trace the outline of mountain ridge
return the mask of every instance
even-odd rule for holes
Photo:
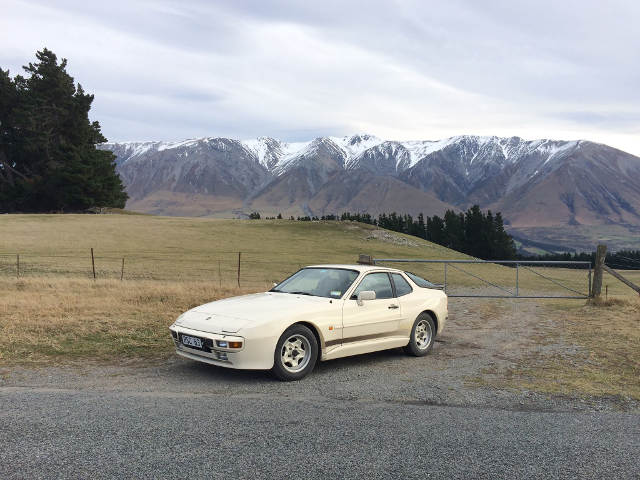
[[[128,208],[163,214],[183,214],[188,211],[189,197],[198,198],[192,215],[237,216],[255,209],[265,214],[314,215],[365,210],[373,214],[394,210],[408,213],[441,214],[448,208],[464,209],[473,204],[502,212],[510,229],[518,229],[602,225],[615,225],[631,229],[640,226],[640,158],[611,147],[586,140],[525,140],[519,137],[505,137],[462,135],[439,140],[392,141],[366,134],[342,137],[319,137],[306,142],[285,142],[269,137],[241,140],[218,137],[206,137],[175,142],[133,142],[102,144],[117,155],[117,167],[130,195]]]

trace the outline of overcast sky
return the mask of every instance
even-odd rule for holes
[[[162,1],[113,0],[101,2],[65,0],[33,1],[0,0],[0,67],[16,75],[44,45],[69,61],[68,70],[95,98],[91,114],[110,141],[139,140],[176,140],[204,136],[256,137],[271,136],[290,141],[305,140],[320,136],[368,132],[386,139],[435,139],[462,134],[517,136],[526,138],[591,139],[640,155],[640,2],[633,0],[558,0],[335,1],[331,0],[269,1]]]

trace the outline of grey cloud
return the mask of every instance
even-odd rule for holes
[[[365,130],[380,136],[433,138],[470,132],[528,136],[614,137],[628,147],[636,140],[618,135],[640,129],[640,118],[626,112],[640,111],[639,68],[640,36],[636,27],[640,14],[640,3],[627,1],[469,0],[324,1],[320,2],[240,0],[140,1],[115,0],[107,3],[60,0],[56,2],[5,0],[6,15],[0,17],[3,45],[0,66],[18,74],[19,66],[33,59],[34,50],[45,45],[69,59],[69,69],[86,89],[96,94],[93,116],[102,122],[104,133],[112,139],[178,138],[205,135],[255,136],[269,135],[297,141],[327,134],[344,134]]]
[[[640,112],[604,112],[582,111],[574,111],[560,112],[549,115],[550,118],[555,118],[569,121],[579,125],[592,125],[615,129],[627,129],[640,126]]]

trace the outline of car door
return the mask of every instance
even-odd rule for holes
[[[398,331],[401,313],[389,275],[385,272],[373,272],[364,276],[350,297],[343,302],[343,343],[391,336]],[[376,291],[376,299],[364,302],[358,306],[357,293],[368,290]]]
[[[400,308],[401,318],[401,327],[412,326],[415,319],[416,310],[419,306],[422,300],[415,295],[412,295],[413,289],[409,283],[401,273],[391,273],[391,277],[393,281],[395,294]]]

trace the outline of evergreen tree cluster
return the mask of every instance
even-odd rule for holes
[[[512,237],[505,231],[502,217],[499,212],[494,215],[490,210],[483,214],[478,205],[474,205],[464,213],[457,213],[449,209],[442,218],[438,216],[426,217],[421,213],[415,218],[408,214],[382,213],[376,218],[368,213],[355,213],[345,212],[341,215],[305,216],[295,218],[291,215],[290,220],[305,221],[334,220],[353,221],[375,225],[393,231],[399,232],[418,237],[461,252],[483,259],[511,260],[516,258],[516,248]],[[282,218],[282,214],[278,214],[278,219]],[[276,217],[266,217],[271,220]],[[261,218],[252,214],[254,218]]]
[[[24,67],[27,76],[17,75],[12,79],[7,71],[0,69],[0,212],[16,212],[81,211],[96,207],[124,207],[127,197],[120,179],[115,170],[115,157],[111,152],[97,149],[96,145],[106,141],[97,122],[90,122],[88,115],[94,96],[86,93],[66,71],[66,58],[59,63],[55,54],[46,48],[36,53],[37,61]]]
[[[505,231],[502,216],[498,211],[494,216],[490,210],[485,214],[481,211],[478,205],[474,205],[464,213],[457,213],[452,210],[447,210],[442,218],[438,216],[426,217],[421,213],[414,219],[411,215],[400,215],[394,212],[379,215],[377,219],[373,219],[370,214],[355,214],[345,213],[341,216],[341,220],[353,220],[365,223],[374,224],[382,228],[419,237],[446,247],[483,259],[498,259],[507,260],[516,258],[516,248],[512,237]]]
[[[640,270],[640,250],[622,250],[615,252],[609,252],[606,254],[605,263],[612,268],[623,270]],[[595,265],[596,252],[587,253],[583,252],[579,253],[575,252],[574,253],[564,252],[566,253],[549,254],[545,254],[533,256],[518,256],[522,259],[529,260],[554,261],[587,261]],[[566,269],[566,265],[560,265]]]

